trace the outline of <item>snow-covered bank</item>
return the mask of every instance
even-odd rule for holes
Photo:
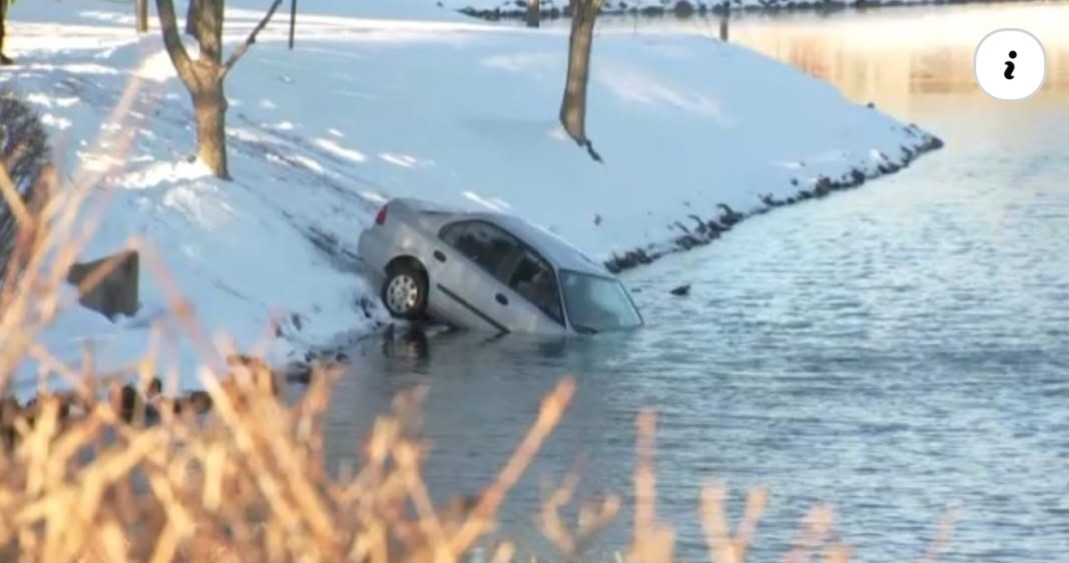
[[[381,317],[373,290],[357,275],[356,239],[379,205],[391,196],[412,196],[510,211],[542,224],[595,255],[620,267],[702,239],[724,204],[741,213],[757,212],[774,204],[890,172],[937,144],[932,136],[871,109],[847,102],[834,88],[746,49],[697,37],[600,33],[594,45],[587,131],[606,162],[594,163],[555,123],[564,81],[567,36],[560,30],[507,29],[458,20],[448,22],[359,19],[352,12],[330,16],[331,2],[309,2],[295,52],[285,50],[283,23],[272,25],[229,77],[231,169],[235,182],[219,182],[186,158],[194,151],[189,103],[156,34],[136,37],[127,7],[102,0],[76,3],[17,3],[8,47],[21,66],[0,71],[0,81],[33,101],[65,146],[65,167],[109,168],[99,191],[112,199],[108,214],[85,259],[113,252],[132,234],[151,239],[210,334],[226,332],[245,350],[266,338],[273,346],[272,358],[285,358],[348,331],[369,330]],[[45,340],[61,358],[76,363],[82,338],[106,335],[96,350],[105,369],[145,351],[150,325],[168,318],[165,288],[146,271],[142,288],[142,313],[115,326],[82,310],[62,320]],[[137,128],[131,151],[116,156],[114,140],[96,149],[92,140],[125,128]],[[227,39],[237,41],[260,14],[253,10],[230,10]],[[139,85],[131,111],[116,124],[107,117],[132,79]],[[185,344],[170,355],[190,363],[193,349]],[[183,370],[182,387],[197,386],[193,370]],[[33,376],[35,366],[27,364],[23,377]]]

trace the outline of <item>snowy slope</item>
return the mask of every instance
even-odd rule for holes
[[[126,8],[103,0],[17,3],[9,48],[21,65],[0,71],[0,84],[16,88],[37,106],[65,146],[65,169],[109,167],[99,192],[112,200],[106,219],[85,260],[114,251],[133,233],[153,242],[210,333],[228,332],[244,350],[268,336],[277,359],[345,332],[367,330],[379,317],[372,291],[358,275],[355,248],[358,234],[384,199],[404,195],[510,210],[545,226],[616,266],[709,238],[708,221],[720,217],[719,203],[744,213],[849,185],[897,168],[937,141],[870,108],[849,103],[832,87],[745,49],[697,37],[601,33],[595,44],[587,131],[605,162],[595,163],[559,130],[556,120],[564,77],[567,37],[560,30],[503,29],[456,18],[450,21],[357,18],[355,5],[321,1],[322,14],[301,16],[298,50],[284,49],[285,24],[272,25],[228,79],[232,183],[216,181],[186,158],[194,151],[188,101],[155,34],[136,37]],[[146,272],[142,313],[117,328],[81,311],[49,334],[49,343],[73,362],[81,337],[108,333],[100,359],[111,364],[144,351],[150,321],[167,318],[164,288]],[[118,159],[114,140],[94,149],[92,140],[132,126],[138,128],[132,151]],[[132,79],[140,83],[132,110],[117,124],[107,117]],[[237,41],[252,24],[258,12],[234,10],[228,16],[228,40]],[[281,323],[279,339],[267,327],[273,318]],[[180,360],[191,361],[188,347],[175,352]],[[190,370],[181,386],[196,386]],[[325,15],[331,5],[342,14]],[[406,0],[416,13],[422,5]]]

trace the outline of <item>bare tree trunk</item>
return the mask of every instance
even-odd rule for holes
[[[148,0],[135,0],[136,27],[137,33],[146,33],[148,30],[149,21],[148,8]]]
[[[195,60],[190,57],[183,44],[178,29],[173,0],[156,0],[166,50],[179,76],[191,96],[197,127],[197,157],[219,178],[230,179],[226,147],[226,113],[228,106],[224,91],[224,82],[227,74],[255,41],[258,34],[266,26],[283,0],[274,0],[267,13],[242,44],[238,46],[224,64],[222,54],[222,38],[225,0],[191,0],[187,31],[191,28],[195,32],[200,49],[199,57]]]
[[[225,121],[226,101],[223,95],[222,83],[224,76],[221,59],[223,0],[191,0],[187,23],[187,31],[192,29],[199,42],[200,54],[197,60],[191,59],[182,42],[177,29],[173,0],[156,0],[166,49],[183,83],[191,94],[197,127],[197,152],[200,159],[219,178],[230,178],[227,164],[225,140]]]
[[[295,31],[297,11],[297,0],[291,0],[290,21],[289,29],[288,46],[290,50],[294,50],[295,38]]]
[[[566,132],[580,145],[586,148],[594,160],[601,162],[601,158],[595,151],[585,132],[585,121],[587,101],[587,87],[589,80],[589,69],[594,27],[598,10],[601,4],[600,0],[571,0],[572,23],[569,44],[569,57],[566,84],[559,117]]]
[[[199,11],[200,0],[188,0],[185,34],[198,39],[197,30],[197,14]]]
[[[527,0],[527,7],[526,20],[527,26],[536,28],[540,26],[540,0]]]
[[[229,174],[225,135],[226,122],[225,118],[228,105],[223,89],[223,84],[220,82],[212,87],[206,88],[199,92],[191,95],[196,118],[198,158],[220,178],[229,179]]]
[[[726,42],[729,40],[729,23],[731,12],[731,8],[730,1],[724,1],[724,11],[720,18],[719,36],[721,41]]]
[[[224,72],[222,65],[222,38],[224,7],[224,0],[196,0],[198,10],[194,19],[197,38],[200,46],[200,57],[193,63],[194,87],[190,88],[197,127],[197,151],[199,159],[219,178],[230,179],[226,152],[225,129],[225,117],[227,105],[223,87]]]
[[[13,64],[14,61],[5,55],[4,54],[4,48],[6,29],[6,15],[8,7],[8,0],[0,0],[0,66]]]

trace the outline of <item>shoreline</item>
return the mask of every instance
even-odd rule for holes
[[[777,208],[825,198],[834,193],[859,188],[869,181],[876,180],[898,173],[921,157],[944,148],[945,141],[911,123],[902,128],[918,140],[913,145],[901,145],[901,157],[895,160],[889,158],[867,171],[855,166],[836,179],[822,175],[790,196],[778,200],[769,194],[762,198],[763,204],[744,213],[738,213],[726,204],[718,204],[721,215],[704,219],[696,214],[680,218],[675,224],[680,234],[669,241],[651,242],[622,253],[616,253],[602,264],[611,272],[617,275],[652,263],[668,255],[685,252],[709,245],[749,218],[765,214]],[[290,374],[290,383],[298,382],[292,377],[292,372],[311,373],[316,362],[324,361],[350,365],[349,348],[380,334],[392,339],[394,327],[412,325],[388,319],[385,323],[372,325],[363,331],[338,334],[330,343],[310,345],[303,355],[305,360],[277,367]],[[697,225],[689,229],[684,221]]]
[[[737,225],[754,216],[763,215],[776,208],[824,198],[835,192],[858,188],[870,180],[876,180],[900,171],[922,156],[946,146],[941,138],[923,130],[914,123],[902,128],[919,141],[910,146],[901,145],[901,158],[896,160],[886,157],[882,163],[868,170],[855,166],[837,178],[821,175],[791,196],[777,199],[770,194],[761,196],[762,205],[742,213],[736,211],[726,204],[716,204],[722,211],[717,217],[703,218],[695,214],[680,218],[675,225],[680,234],[669,242],[649,243],[622,253],[616,253],[603,264],[614,274],[648,264],[666,255],[686,251],[712,243]],[[685,222],[693,223],[693,228],[688,228]],[[793,186],[799,184],[792,180]]]
[[[1011,2],[1032,3],[1043,3],[1044,0],[863,0],[844,1],[840,0],[821,1],[799,0],[760,0],[751,4],[741,4],[740,0],[734,0],[734,5],[724,7],[729,3],[698,0],[675,0],[668,5],[645,5],[619,0],[607,3],[599,11],[598,17],[676,18],[682,21],[711,16],[721,17],[736,14],[752,14],[773,15],[781,13],[810,13],[826,15],[849,11],[863,12],[871,9],[978,4],[1002,4]],[[478,8],[471,6],[455,9],[458,13],[484,21],[521,21],[527,18],[526,8],[518,6],[515,1],[490,8]],[[570,5],[560,7],[554,6],[540,9],[540,21],[554,21],[570,18]],[[551,0],[544,4],[553,4]]]

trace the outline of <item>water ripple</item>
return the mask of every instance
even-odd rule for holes
[[[520,538],[525,549],[550,554],[530,524],[542,476],[560,476],[579,453],[586,453],[584,494],[607,489],[628,494],[634,455],[634,417],[643,406],[659,412],[659,512],[679,527],[680,554],[700,559],[703,549],[696,513],[698,489],[707,477],[725,478],[733,488],[732,511],[741,507],[740,489],[761,483],[771,488],[771,503],[759,534],[754,560],[776,560],[808,508],[824,500],[836,506],[838,530],[862,561],[916,561],[946,508],[960,506],[961,518],[942,562],[1042,562],[1065,560],[1069,548],[1069,294],[1069,159],[1058,149],[1069,136],[1069,120],[1047,119],[1049,142],[1009,137],[994,143],[973,143],[967,134],[954,135],[955,126],[975,118],[948,110],[940,127],[949,147],[903,172],[853,191],[752,219],[716,243],[626,274],[650,326],[634,335],[553,342],[509,338],[493,343],[464,336],[432,338],[417,358],[357,351],[357,369],[338,386],[330,422],[334,458],[345,457],[393,391],[418,381],[429,383],[428,430],[434,444],[428,478],[437,497],[481,488],[507,456],[558,376],[573,374],[580,380],[575,404],[505,508],[502,533]],[[598,545],[626,546],[626,517]],[[693,284],[690,297],[674,298],[667,291],[683,282]]]

